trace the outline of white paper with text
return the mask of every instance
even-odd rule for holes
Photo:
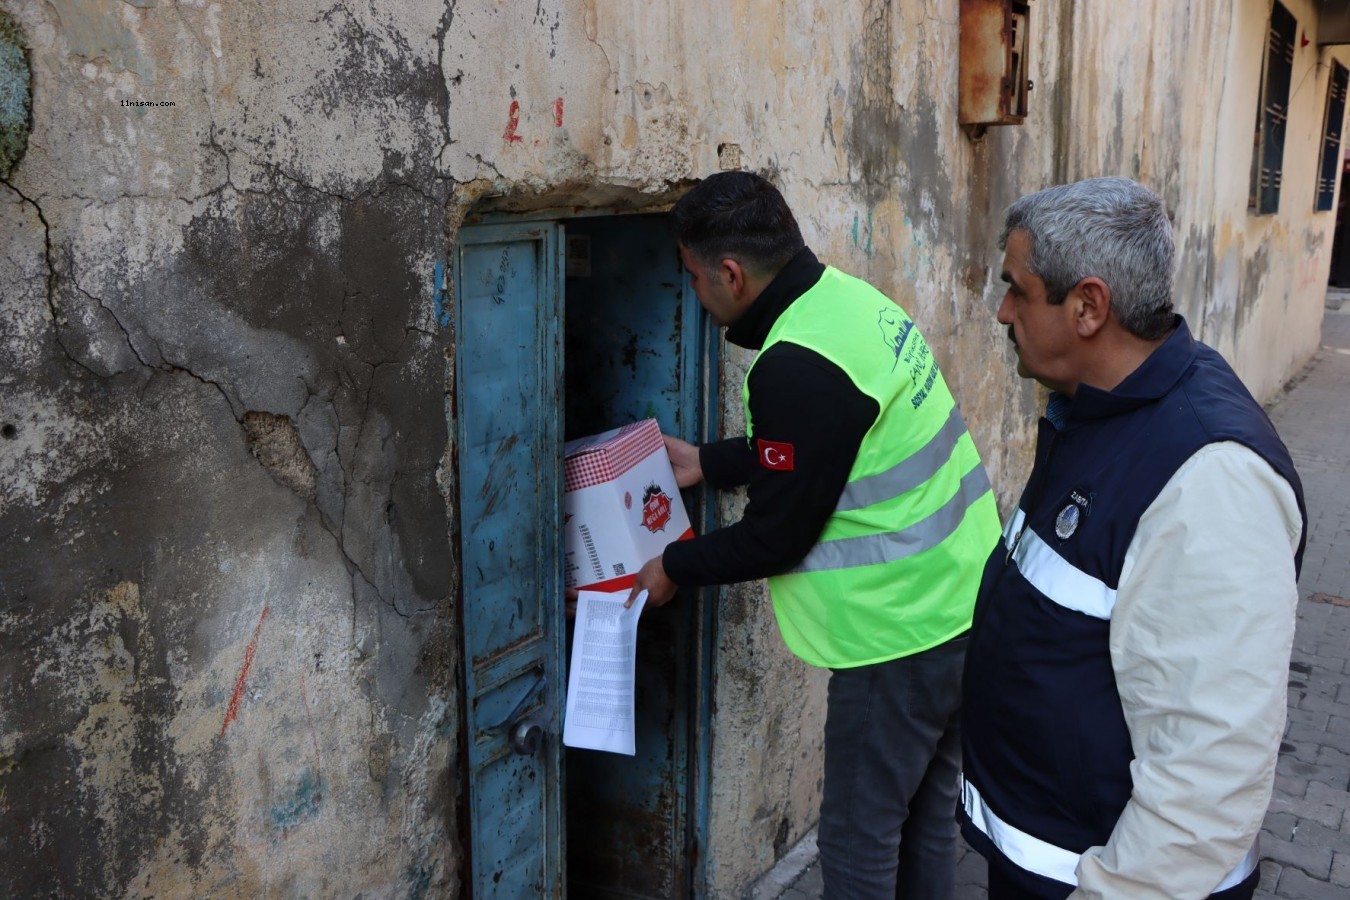
[[[643,590],[629,609],[622,607],[630,591],[607,593],[582,590],[578,595],[562,742],[567,746],[634,755],[634,691],[637,624],[648,595]]]

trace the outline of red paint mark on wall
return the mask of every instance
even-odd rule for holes
[[[321,759],[316,730],[307,693],[307,685],[304,672],[301,672],[301,683],[302,697],[305,707],[306,715],[311,733],[312,741],[316,758],[315,768],[316,782],[321,778]]]
[[[520,104],[518,100],[513,100],[510,105],[506,130],[503,135],[503,139],[509,143],[521,142],[523,139],[517,132],[519,126],[520,112]]]
[[[222,737],[227,728],[237,716],[242,698],[246,685],[247,677],[255,656],[258,641],[263,623],[269,613],[270,607],[265,605],[251,639],[245,650],[244,657],[227,709],[221,732]]]
[[[554,101],[554,119],[555,127],[562,127],[564,114],[564,99],[560,97]]]

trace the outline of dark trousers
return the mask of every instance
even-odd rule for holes
[[[947,900],[952,897],[956,854],[956,810],[960,761],[959,715],[962,673],[967,639],[964,635],[922,653],[879,664],[833,671],[828,686],[824,749],[824,778],[818,837],[825,900]]]
[[[1053,894],[1029,891],[1010,881],[991,865],[988,882],[988,900],[1063,900],[1073,889],[1065,886],[1062,892]],[[1260,872],[1259,866],[1248,878],[1231,888],[1211,895],[1210,900],[1252,900],[1259,880]]]

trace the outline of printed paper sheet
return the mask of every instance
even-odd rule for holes
[[[562,742],[567,746],[634,755],[634,690],[637,623],[647,598],[646,590],[640,593],[630,609],[622,607],[630,591],[611,593],[582,590],[578,597]]]

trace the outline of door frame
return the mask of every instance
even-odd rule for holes
[[[693,897],[705,897],[708,883],[710,797],[713,731],[712,710],[720,587],[712,586],[694,590],[698,604],[693,641],[696,652],[685,697],[691,705],[685,796],[685,850],[689,859],[688,882]],[[700,433],[680,435],[696,444],[721,438],[722,332],[699,305],[686,272],[679,287],[684,323],[697,322],[698,328],[682,328],[681,385],[698,385],[697,390],[681,391],[681,420],[697,428]],[[451,259],[457,258],[465,230],[505,225],[524,229],[558,224],[567,219],[668,213],[670,202],[651,207],[554,207],[516,212],[469,210],[451,247]],[[565,308],[560,248],[553,258],[559,263],[551,268],[555,321],[551,331],[557,350],[553,368],[560,379],[566,377],[562,351]],[[691,520],[700,534],[719,526],[719,509],[715,493],[700,484],[694,499]],[[471,767],[465,764],[462,774],[461,828],[468,881],[472,883],[473,818],[469,811]],[[548,824],[559,854],[556,871],[561,874],[560,896],[566,895],[566,810],[561,796],[555,821]],[[565,699],[565,672],[560,671],[565,655],[565,629],[559,624],[555,651],[561,682],[554,698],[559,719],[555,739],[561,741],[561,712]],[[455,471],[453,551],[459,558],[460,488],[458,474],[459,425],[456,417]],[[457,587],[459,648],[464,649],[464,594],[462,581]],[[456,370],[459,343],[458,332],[451,341],[456,356],[447,363],[454,377],[456,405],[461,388]],[[460,698],[467,733],[469,689],[466,679]],[[451,295],[452,318],[459,330],[459,298]],[[561,617],[561,550],[557,576],[559,588],[556,615]],[[554,423],[561,451],[561,414]],[[452,283],[453,265],[447,268],[445,287]],[[468,763],[468,736],[461,757]],[[561,500],[561,456],[560,452],[558,492]],[[559,784],[566,783],[560,763]]]

